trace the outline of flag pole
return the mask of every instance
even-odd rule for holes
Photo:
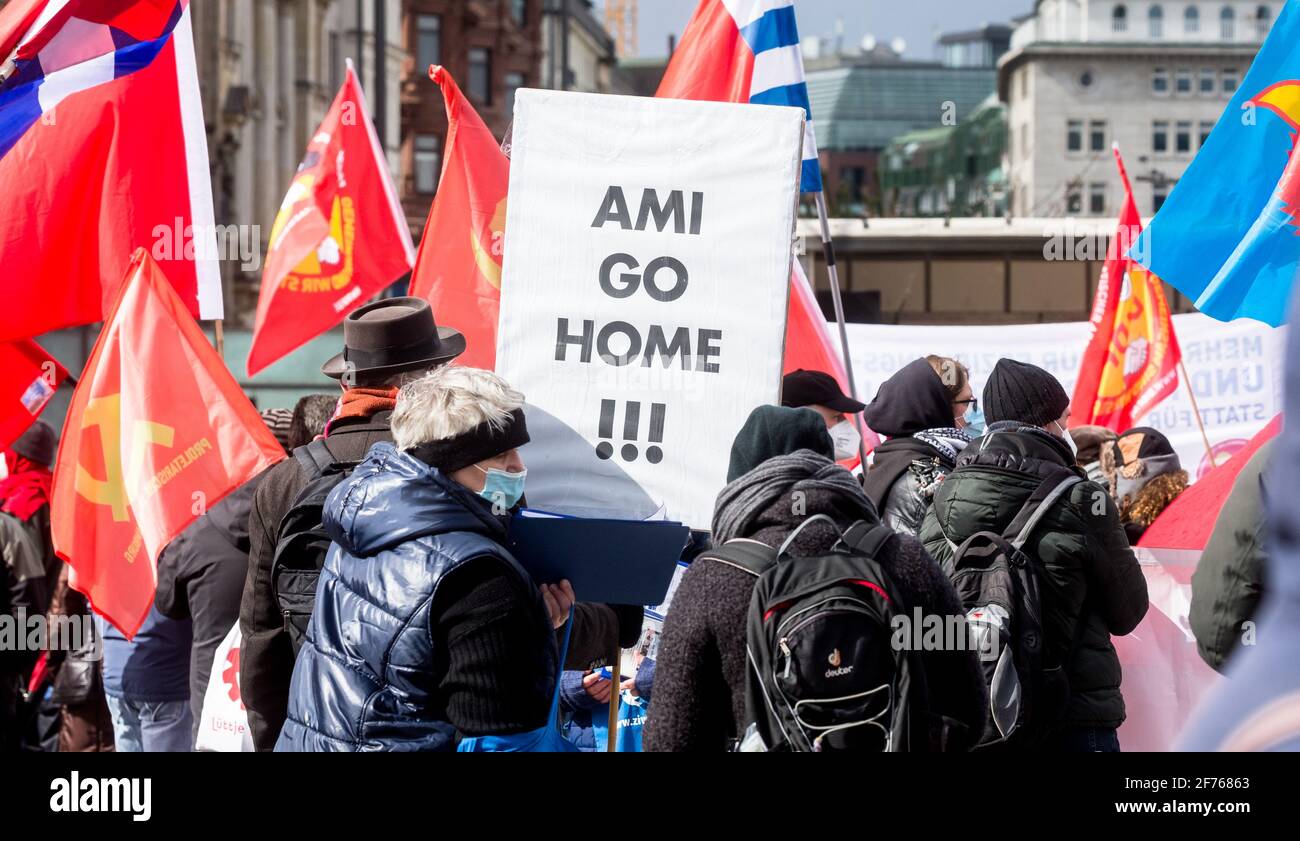
[[[1178,364],[1178,369],[1185,385],[1193,409],[1193,413],[1200,431],[1209,461],[1211,467],[1217,466],[1214,458],[1212,445],[1209,440],[1199,409],[1190,380],[1183,362],[1180,357]]]
[[[840,338],[844,367],[850,390],[850,397],[859,402],[851,360],[834,249],[829,227],[827,208],[824,191],[819,191],[814,195],[818,212],[823,250]],[[863,470],[866,470],[866,456],[865,439],[860,414],[854,413],[853,420],[859,435],[859,454]]]
[[[214,321],[215,329],[214,345],[218,354],[224,359],[224,338],[223,319],[217,319]]]
[[[621,650],[616,639],[614,647],[611,667],[612,676],[611,693],[608,710],[607,743],[607,752],[616,752],[617,748],[618,717],[621,701],[621,694],[620,685],[622,681],[621,672]]]

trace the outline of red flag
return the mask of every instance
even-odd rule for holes
[[[414,248],[380,144],[369,117],[361,85],[349,63],[345,81],[311,142],[285,197],[271,231],[248,366],[250,377],[311,339],[339,323],[351,311],[411,270]]]
[[[1141,221],[1118,147],[1114,148],[1125,195],[1117,231],[1110,244],[1090,319],[1091,337],[1082,362],[1071,405],[1070,426],[1096,424],[1121,433],[1177,387],[1180,352],[1160,280],[1126,255],[1141,231]]]
[[[137,251],[72,399],[54,471],[52,513],[54,550],[71,565],[75,587],[88,595],[94,609],[131,637],[141,626],[154,599],[157,557],[172,538],[232,490],[286,456],[152,258],[142,249]]]
[[[37,417],[66,377],[68,372],[33,340],[20,340],[13,342],[0,342],[0,448],[4,448],[21,436]]]
[[[444,67],[432,66],[429,74],[443,92],[448,124],[441,177],[422,238],[411,281],[410,294],[428,299],[439,323],[459,329],[466,337],[467,348],[457,363],[490,370],[494,368],[509,171],[509,161],[492,134]]]
[[[137,247],[147,247],[162,266],[192,315],[220,319],[222,310],[206,138],[196,70],[188,2],[161,0],[79,2],[13,2],[0,10],[0,65],[11,59],[0,82],[0,194],[6,202],[0,217],[0,246],[6,272],[4,312],[0,317],[0,341],[36,336],[55,329],[100,321],[116,297],[121,270]]]

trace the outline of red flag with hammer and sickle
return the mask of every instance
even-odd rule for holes
[[[157,557],[170,540],[231,491],[286,456],[152,257],[138,248],[78,384],[66,419],[53,478],[52,521],[54,548],[72,567],[72,586],[88,595],[94,610],[132,637],[144,621],[155,596]]]

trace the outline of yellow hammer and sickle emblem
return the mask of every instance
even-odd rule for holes
[[[126,492],[126,478],[137,476],[143,465],[147,445],[152,444],[170,448],[174,438],[174,429],[151,421],[137,420],[133,425],[130,447],[130,461],[124,472],[121,460],[120,393],[90,400],[83,414],[83,428],[98,428],[104,462],[105,479],[97,479],[79,461],[74,488],[79,495],[97,505],[107,505],[111,508],[113,520],[118,523],[128,520],[129,501]]]

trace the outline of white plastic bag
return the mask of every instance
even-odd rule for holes
[[[240,696],[239,675],[239,656],[242,637],[237,621],[216,650],[203,705],[195,750],[200,751],[231,752],[253,752],[253,746],[245,709]]]

